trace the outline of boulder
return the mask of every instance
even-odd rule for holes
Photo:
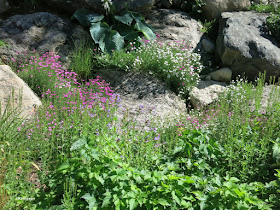
[[[221,69],[220,69],[210,73],[209,75],[211,79],[216,81],[223,82],[230,82],[232,77],[232,73],[231,69],[230,69],[226,67]]]
[[[212,53],[210,54],[215,53],[215,44],[213,43],[209,40],[204,38],[202,41],[202,45],[205,50],[207,53]]]
[[[181,41],[185,40],[192,48],[201,48],[201,43],[200,45],[201,38],[203,34],[201,31],[202,27],[203,27],[201,23],[191,17],[186,13],[181,11],[164,9],[159,9],[157,10],[153,10],[150,15],[146,18],[146,22],[154,28],[156,33],[160,35],[159,41]]]
[[[205,5],[202,8],[203,11],[205,15],[208,19],[218,19],[223,12],[228,12],[239,11],[244,10],[251,5],[251,1],[249,0],[204,0]]]
[[[153,113],[160,117],[162,123],[168,121],[170,121],[186,111],[186,106],[184,101],[178,96],[167,88],[162,82],[152,76],[145,74],[142,72],[128,72],[105,69],[101,69],[96,72],[96,74],[102,77],[105,81],[109,83],[115,93],[119,94],[121,99],[120,105],[122,108],[118,110],[118,115],[123,116],[122,110],[125,110],[132,118],[136,118],[139,123],[143,122],[150,117],[154,117]],[[139,114],[139,108],[141,109],[143,106],[143,110],[149,108],[154,110],[154,112],[147,113],[143,112]]]
[[[227,89],[226,87],[227,85],[226,83],[218,82],[210,80],[211,81],[203,81],[201,80],[197,86],[192,89],[189,96],[190,98],[190,102],[194,108],[202,108],[212,103],[216,100],[218,99],[219,95]]]
[[[9,10],[10,8],[10,7],[7,1],[5,0],[0,0],[0,14],[1,14]]]
[[[2,110],[1,111],[1,115],[3,114],[4,110],[6,107],[11,108],[13,105],[15,108],[19,106],[19,110],[17,110],[20,114],[21,117],[26,117],[30,119],[30,118],[34,112],[34,105],[39,106],[41,105],[41,101],[22,79],[21,79],[13,72],[9,66],[5,65],[0,65],[0,101]]]
[[[269,35],[269,32],[266,26],[266,19],[268,14],[257,13],[253,12],[237,12],[231,13],[227,12],[222,14],[222,18],[220,20],[220,26],[216,44],[216,54],[220,59],[223,65],[224,66],[228,66],[232,71],[234,79],[238,75],[245,75],[249,80],[253,80],[262,72],[266,71],[266,78],[268,81],[270,76],[280,77],[280,49],[277,45],[276,41]]]
[[[35,49],[39,54],[43,54],[48,51],[55,52],[61,56],[61,61],[66,63],[68,59],[67,59],[72,46],[71,45],[72,41],[81,40],[81,37],[88,38],[90,39],[90,34],[86,31],[80,26],[75,26],[69,21],[52,14],[44,12],[37,13],[25,15],[16,15],[4,20],[0,26],[0,40],[4,41],[7,45],[0,47],[0,58],[11,58],[15,56],[17,52],[21,52],[25,50],[31,50]]]

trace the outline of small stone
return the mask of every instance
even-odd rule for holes
[[[214,54],[212,53],[215,53],[215,46],[212,42],[207,39],[203,39],[202,41],[202,45],[206,52]]]
[[[221,82],[229,82],[231,81],[232,73],[231,69],[230,69],[226,67],[221,69],[220,69],[209,74],[209,75],[211,78],[213,80]]]

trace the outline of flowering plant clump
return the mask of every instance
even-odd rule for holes
[[[81,83],[77,81],[77,74],[72,71],[64,70],[58,60],[60,57],[49,51],[39,58],[34,55],[36,51],[32,51],[31,55],[27,52],[19,53],[19,60],[13,58],[12,61],[18,64],[16,73],[25,80],[28,84],[43,100],[43,106],[34,110],[35,118],[35,128],[30,129],[26,136],[30,139],[38,141],[39,139],[43,139],[51,144],[55,143],[57,147],[61,148],[66,145],[65,142],[71,135],[79,135],[90,130],[94,129],[94,133],[97,133],[103,123],[96,123],[105,120],[104,124],[109,123],[114,116],[116,105],[120,100],[119,96],[114,93],[105,81],[98,76],[96,79],[90,79],[89,81]],[[22,130],[20,127],[18,130]]]
[[[199,81],[199,73],[203,70],[203,66],[200,62],[201,57],[200,54],[194,52],[192,48],[188,46],[186,42],[181,43],[178,41],[167,43],[163,43],[156,40],[152,41],[142,38],[140,47],[136,47],[136,43],[131,43],[131,49],[124,54],[124,52],[113,52],[113,54],[103,54],[97,57],[97,62],[104,66],[115,66],[127,70],[142,70],[158,77],[166,82],[182,96],[186,96],[190,90],[192,86],[196,85]]]

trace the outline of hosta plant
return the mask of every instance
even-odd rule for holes
[[[73,15],[70,19],[77,19],[82,26],[88,27],[92,38],[96,44],[98,44],[102,52],[108,52],[110,53],[115,50],[121,50],[124,46],[126,41],[133,41],[138,40],[144,35],[147,39],[151,40],[156,39],[156,35],[153,32],[149,25],[145,23],[143,16],[136,12],[127,11],[119,15],[114,15],[110,20],[110,15],[106,16],[94,13],[90,10],[84,9],[78,9]]]

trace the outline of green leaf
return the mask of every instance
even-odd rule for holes
[[[100,40],[103,40],[105,36],[105,34],[109,32],[110,31],[109,26],[104,23],[96,22],[98,23],[93,23],[90,28],[89,30],[92,38],[94,40],[95,44],[99,44]]]
[[[158,201],[158,203],[164,206],[169,206],[171,205],[167,202],[168,201],[162,198],[159,198]]]
[[[173,192],[171,194],[173,199],[180,205],[181,205],[181,201],[180,200],[176,194],[175,191],[171,191]]]
[[[130,26],[133,21],[133,18],[130,13],[125,13],[124,15],[120,16],[115,16],[115,19],[126,25]]]
[[[138,21],[135,25],[135,28],[143,33],[148,40],[153,40],[157,38],[153,31],[151,29],[148,25],[149,24],[144,23],[139,21],[139,23]]]
[[[86,137],[84,137],[80,139],[73,143],[70,149],[70,151],[81,149],[83,146],[87,144],[87,140]]]
[[[96,200],[94,196],[89,194],[90,193],[87,193],[80,198],[82,198],[86,200],[89,205],[89,209],[94,210],[96,210],[98,206],[98,203],[97,205]]]
[[[138,203],[135,199],[130,199],[129,202],[129,209],[132,210],[137,207]]]
[[[59,166],[57,170],[57,172],[61,172],[64,171],[70,167],[70,166],[69,162],[65,162]]]
[[[86,9],[78,9],[73,15],[71,18],[72,21],[75,17],[80,23],[80,24],[86,27],[90,26],[93,23],[99,22],[104,19],[104,16],[102,15],[93,13],[93,11]]]
[[[280,147],[279,140],[278,138],[274,144],[273,149],[273,158],[277,160],[278,162],[280,159]]]
[[[97,150],[93,149],[91,149],[90,156],[95,159],[98,160],[99,160],[99,154]]]

